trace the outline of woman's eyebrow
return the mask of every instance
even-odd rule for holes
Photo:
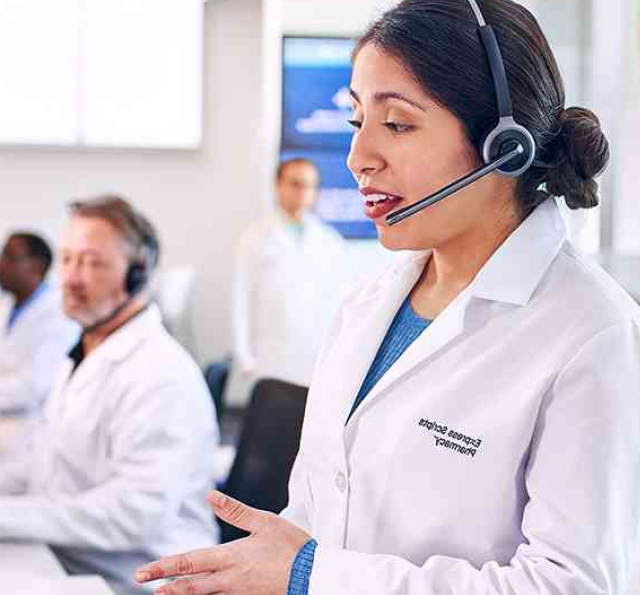
[[[405,102],[413,107],[422,111],[426,111],[425,107],[401,94],[393,91],[383,91],[374,93],[374,100],[379,103],[381,103],[393,99]],[[349,92],[351,96],[357,103],[361,103],[359,96],[356,91],[351,88],[350,87]]]

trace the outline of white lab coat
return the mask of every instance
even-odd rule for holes
[[[0,468],[0,526],[0,539],[41,541],[52,545],[64,564],[71,572],[103,574],[119,593],[137,592],[132,579],[137,565],[174,552],[212,545],[218,537],[206,496],[213,484],[213,463],[219,435],[212,402],[199,367],[163,328],[157,307],[151,306],[112,334],[73,371],[71,359],[66,363],[46,404],[32,454]]]
[[[346,424],[351,406],[391,320],[422,271],[429,254],[415,254],[350,294],[335,318],[317,364],[307,406],[300,451],[290,481],[290,504],[282,515],[310,532],[319,542],[310,582],[310,595],[625,595],[638,541],[640,494],[640,319],[638,306],[602,271],[568,244],[555,200],[541,205],[490,259],[477,276],[385,374]]]
[[[281,214],[275,214],[245,232],[241,238],[237,252],[233,304],[234,350],[238,367],[242,370],[251,370],[255,378],[270,377],[308,386],[323,336],[340,301],[344,280],[340,260],[343,248],[343,241],[337,232],[311,215],[305,215],[302,236],[297,236]]]
[[[79,327],[63,313],[60,291],[53,286],[48,286],[33,302],[28,304],[15,322],[11,330],[7,332],[7,324],[14,304],[12,296],[3,295],[0,301],[0,413],[28,411],[38,407],[48,394],[60,365],[66,360],[68,351],[79,338]]]

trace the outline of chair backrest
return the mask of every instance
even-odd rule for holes
[[[230,357],[225,359],[211,363],[205,367],[203,371],[206,383],[214,402],[218,419],[219,421],[223,418],[225,406],[224,398],[224,394],[231,363]]]
[[[278,513],[286,506],[288,499],[288,480],[298,450],[308,388],[278,380],[264,378],[255,384],[246,414],[236,456],[223,492],[253,507]],[[228,542],[247,534],[220,522],[222,530],[222,542]]]
[[[175,339],[180,343],[198,360],[197,348],[193,323],[193,303],[196,268],[192,265],[186,264],[163,268],[156,273],[152,281],[152,294],[162,314],[163,321],[166,328]]]

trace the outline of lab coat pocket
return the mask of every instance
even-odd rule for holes
[[[459,424],[444,414],[430,416],[412,415],[410,420],[405,418],[400,438],[395,440],[381,468],[372,466],[369,473],[359,478],[359,504],[385,512],[370,530],[370,543],[384,543],[415,564],[424,564],[423,552],[434,551],[447,555],[456,555],[469,536],[466,532],[454,534],[466,518],[471,522],[467,527],[473,527],[472,519],[482,518],[483,498],[478,495],[482,492],[484,460],[482,454],[483,439],[463,424]]]

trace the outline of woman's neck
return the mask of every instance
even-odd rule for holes
[[[490,219],[487,226],[477,225],[468,233],[452,239],[446,244],[434,249],[423,272],[411,293],[411,305],[418,314],[432,320],[439,314],[463,291],[468,287],[481,269],[491,257],[520,224],[520,220],[514,211],[509,210],[497,217]]]

